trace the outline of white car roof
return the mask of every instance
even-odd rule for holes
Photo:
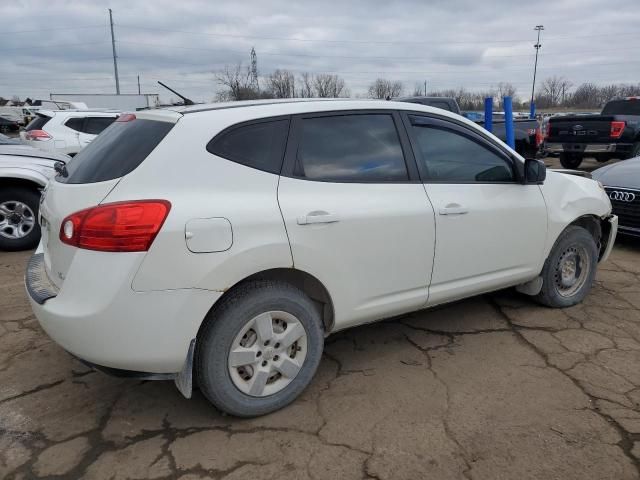
[[[45,110],[41,109],[37,111],[37,114],[46,116],[50,117],[67,115],[70,116],[86,116],[93,115],[102,116],[100,115],[108,116],[112,116],[115,114],[119,114],[122,112],[118,110],[97,109],[95,110],[75,110],[71,109],[67,110]]]

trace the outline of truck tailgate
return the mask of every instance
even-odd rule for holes
[[[553,118],[549,120],[549,125],[548,142],[571,143],[607,142],[611,141],[611,122],[615,118],[611,116],[605,116],[578,116]]]

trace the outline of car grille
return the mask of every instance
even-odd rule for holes
[[[640,190],[636,190],[611,187],[606,187],[605,189],[611,201],[613,212],[618,218],[620,227],[628,227],[640,230]]]

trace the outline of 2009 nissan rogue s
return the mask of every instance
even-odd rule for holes
[[[311,381],[322,356],[324,336],[341,329],[512,286],[550,307],[566,307],[581,301],[591,288],[598,262],[606,258],[614,242],[618,223],[604,190],[595,180],[546,170],[538,160],[525,160],[495,137],[460,116],[421,105],[379,101],[247,101],[124,114],[52,178],[43,194],[40,215],[42,241],[27,267],[26,284],[33,310],[45,331],[71,354],[101,370],[139,378],[174,379],[184,396],[191,396],[192,376],[204,395],[219,409],[238,416],[255,416],[279,409],[294,400]]]

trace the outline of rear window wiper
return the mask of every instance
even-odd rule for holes
[[[67,171],[65,162],[61,161],[57,161],[54,165],[54,170],[60,175],[65,178],[69,177],[68,176],[68,171]]]

